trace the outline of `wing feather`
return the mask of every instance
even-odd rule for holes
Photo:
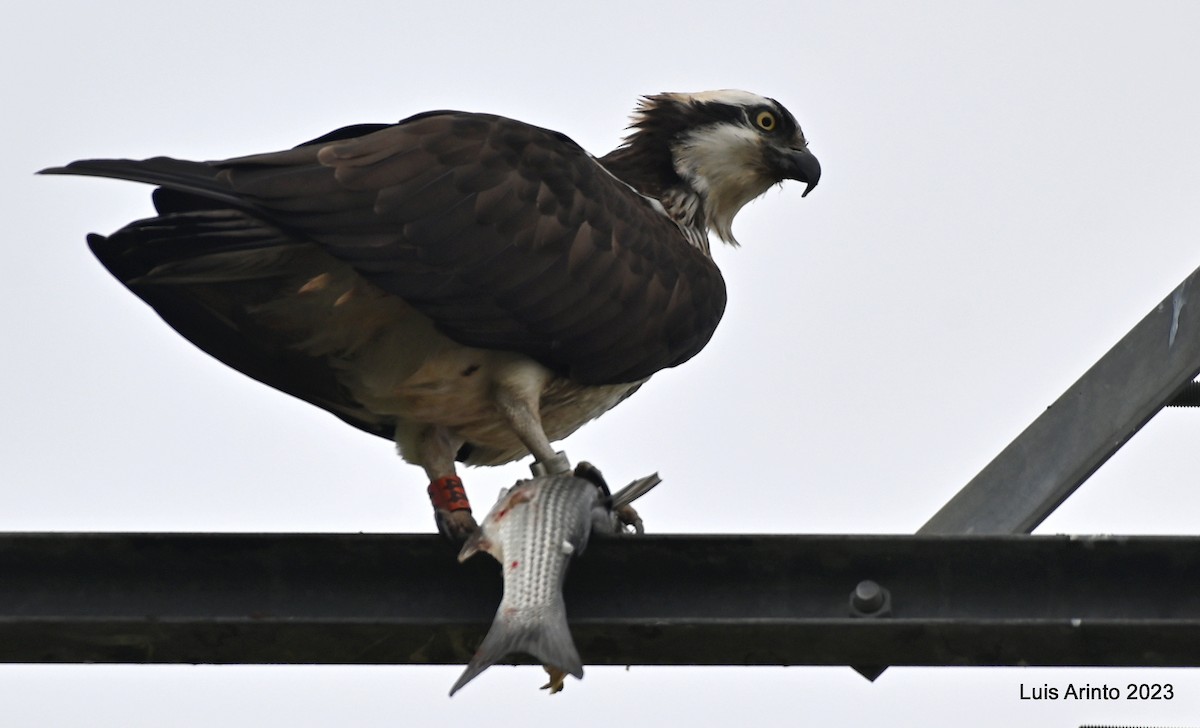
[[[635,381],[689,359],[708,342],[725,308],[725,287],[718,269],[704,253],[688,244],[676,226],[641,195],[606,172],[597,161],[564,135],[501,117],[460,112],[430,112],[390,126],[363,125],[361,136],[343,129],[295,149],[203,164],[164,159],[112,164],[82,163],[77,172],[139,179],[212,200],[213,210],[236,201],[237,208],[275,227],[298,245],[315,244],[387,293],[398,296],[431,318],[441,332],[465,345],[519,351],[580,382],[598,384]],[[164,192],[179,208],[204,206]],[[206,253],[219,252],[219,243],[206,240]]]

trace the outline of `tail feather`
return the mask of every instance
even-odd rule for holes
[[[116,159],[96,159],[75,161],[65,166],[42,169],[38,174],[52,174],[90,176],[125,180],[155,185],[222,202],[239,209],[252,209],[252,205],[234,193],[220,177],[221,168],[213,164],[163,157],[157,157],[144,160]]]
[[[524,615],[520,612],[504,617],[506,607],[502,605],[489,631],[460,677],[450,690],[451,696],[489,667],[510,655],[520,653],[531,655],[542,664],[581,679],[583,675],[583,664],[570,633],[563,604],[559,603],[547,613],[543,612],[536,615]]]

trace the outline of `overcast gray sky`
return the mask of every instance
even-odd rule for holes
[[[584,10],[568,3],[253,2],[48,2],[14,8],[0,32],[6,151],[0,177],[7,232],[0,254],[5,416],[0,419],[0,530],[277,531],[430,531],[423,473],[398,461],[389,445],[221,366],[176,335],[93,261],[82,239],[150,213],[148,188],[123,182],[32,177],[36,169],[94,156],[216,158],[284,148],[348,123],[395,120],[433,107],[491,111],[563,131],[596,154],[616,146],[638,94],[737,87],[775,97],[797,115],[825,169],[821,184],[806,200],[795,183],[744,209],[734,227],[743,248],[716,250],[731,296],[725,319],[709,347],[685,366],[661,374],[629,401],[562,444],[572,458],[593,460],[617,483],[658,469],[666,482],[639,506],[650,530],[661,532],[912,532],[1200,263],[1200,5],[1188,2],[820,3],[604,2]],[[514,715],[528,726],[637,724],[950,725],[1009,726],[1063,726],[1090,722],[1183,725],[1200,717],[1200,674],[1193,670],[892,669],[873,685],[846,668],[595,668],[553,699],[536,691],[542,674],[534,668],[492,668],[451,701],[444,696],[460,667],[0,666],[0,723],[53,726],[390,726],[402,720],[487,721]],[[1196,534],[1200,528],[1195,462],[1200,413],[1168,410],[1155,420],[1042,526],[1040,533]],[[1173,682],[1176,698],[1169,703],[1034,703],[1018,700],[1019,684]],[[476,505],[529,471],[520,463],[465,475]]]

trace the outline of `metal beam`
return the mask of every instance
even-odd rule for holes
[[[1199,295],[1200,270],[1195,271],[1170,294],[945,505],[918,532],[926,534],[973,534],[1029,533],[1164,406],[1173,401],[1200,373],[1200,311],[1192,297]]]
[[[1200,591],[1192,587],[1200,567],[1200,539],[1179,537],[709,536],[667,535],[594,540],[567,577],[566,600],[576,643],[588,664],[879,665],[1200,665]],[[231,663],[464,663],[487,630],[500,596],[499,565],[484,556],[459,566],[452,546],[438,537],[422,535],[156,534],[30,534],[0,534],[0,662]]]

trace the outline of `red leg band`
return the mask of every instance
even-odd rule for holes
[[[467,510],[471,508],[460,478],[452,475],[439,478],[430,483],[427,491],[435,509],[448,511]]]

